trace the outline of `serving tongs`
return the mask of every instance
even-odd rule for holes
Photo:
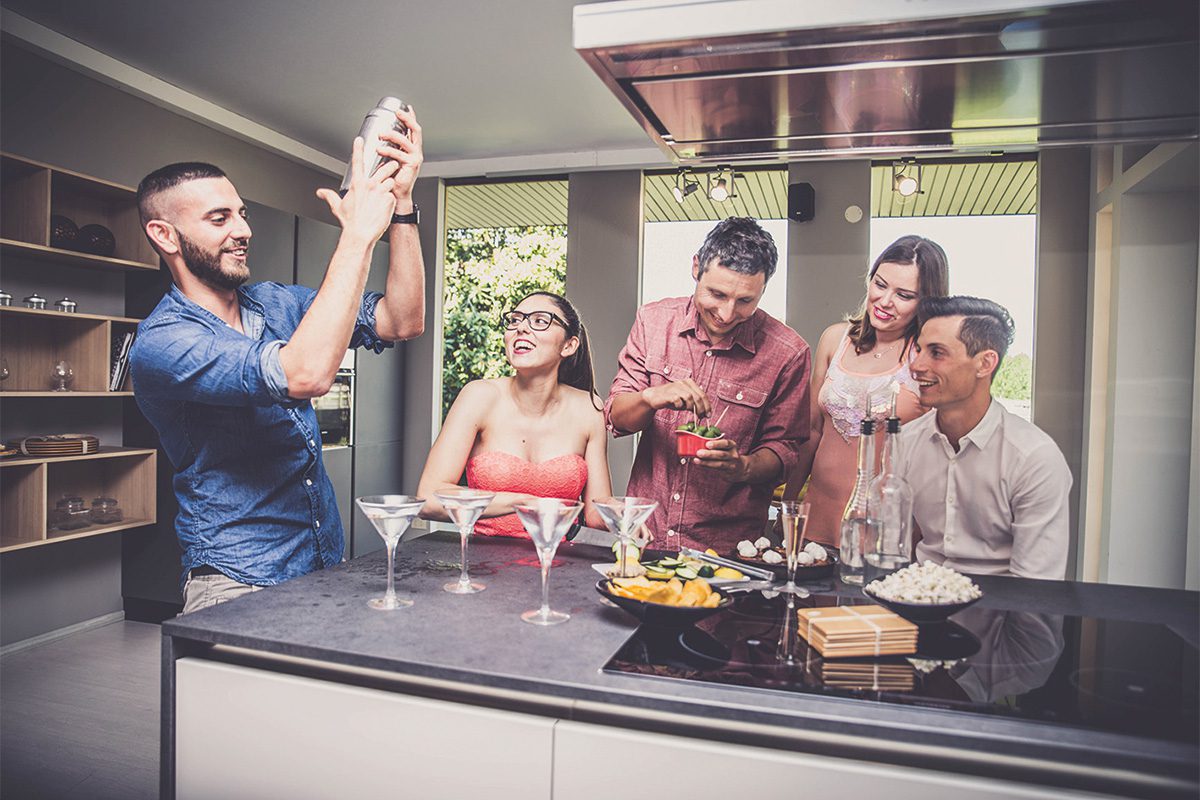
[[[746,575],[770,582],[775,582],[776,578],[773,572],[716,556],[688,547],[680,547],[680,555],[719,566],[734,569]]]

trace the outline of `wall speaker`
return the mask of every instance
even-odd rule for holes
[[[811,183],[793,183],[788,186],[788,204],[787,213],[789,219],[798,222],[806,222],[815,218],[815,191]]]

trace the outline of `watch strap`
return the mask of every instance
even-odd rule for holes
[[[394,224],[419,224],[419,219],[420,215],[418,206],[414,201],[412,212],[405,214],[393,214],[391,222]]]

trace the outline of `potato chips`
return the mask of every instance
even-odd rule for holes
[[[676,578],[665,581],[652,581],[642,576],[632,578],[614,578],[609,583],[609,591],[614,595],[641,601],[681,607],[703,607],[714,608],[720,605],[723,598],[721,594],[712,590],[707,581],[703,579],[694,579],[683,582]]]

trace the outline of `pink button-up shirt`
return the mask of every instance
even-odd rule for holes
[[[719,345],[712,344],[698,317],[690,296],[653,302],[640,308],[626,344],[619,356],[618,370],[605,405],[605,420],[615,437],[632,433],[615,427],[611,418],[611,404],[618,395],[691,377],[709,396],[713,410],[710,423],[723,414],[720,425],[725,437],[736,442],[742,455],[769,448],[783,464],[779,481],[796,465],[799,447],[809,436],[810,348],[801,336],[760,309]],[[648,523],[656,538],[653,548],[676,550],[682,545],[703,549],[711,546],[726,556],[740,539],[757,539],[765,527],[774,484],[731,483],[714,471],[677,455],[674,430],[692,418],[691,412],[665,409],[656,412],[652,424],[642,433],[628,487],[628,495],[652,497],[660,503]]]

